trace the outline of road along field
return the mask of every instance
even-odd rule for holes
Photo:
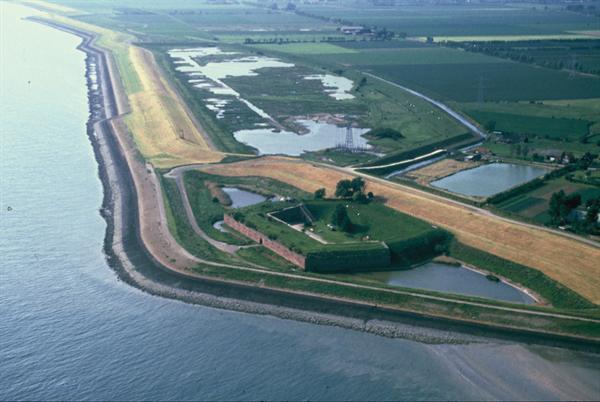
[[[494,216],[487,211],[448,201],[440,197],[384,180],[365,176],[369,190],[387,199],[386,204],[393,208],[449,230],[454,233],[458,240],[467,245],[515,262],[540,270],[550,277],[574,290],[595,303],[600,303],[600,248],[596,247],[531,226],[525,225]],[[228,176],[264,176],[285,182],[310,192],[322,187],[326,188],[328,194],[333,194],[337,180],[351,177],[351,171],[338,168],[332,168],[284,157],[268,157],[229,164],[213,165],[202,168],[204,172]]]

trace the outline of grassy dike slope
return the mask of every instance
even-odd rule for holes
[[[170,167],[185,164],[214,162],[223,159],[223,154],[211,148],[200,126],[178,94],[164,78],[151,52],[131,44],[135,38],[130,35],[106,29],[54,13],[49,13],[45,17],[52,21],[99,35],[96,44],[110,53],[118,71],[112,71],[113,86],[121,87],[122,91],[115,90],[119,109],[126,113],[124,120],[142,156],[156,167]]]
[[[551,278],[579,293],[596,304],[600,303],[600,254],[600,248],[589,245],[533,227],[520,224],[496,217],[484,211],[453,203],[430,194],[407,187],[369,177],[366,179],[369,191],[386,198],[388,206],[440,226],[452,232],[460,242],[505,259],[540,270]],[[267,157],[258,159],[206,167],[205,172],[227,176],[265,176],[291,184],[303,190],[311,192],[324,186],[330,194],[334,192],[336,183],[341,179],[351,177],[350,172],[282,157]]]

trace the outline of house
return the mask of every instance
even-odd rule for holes
[[[361,33],[366,29],[362,26],[343,26],[339,28],[341,32],[347,35],[356,35]]]

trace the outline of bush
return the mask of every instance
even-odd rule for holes
[[[405,138],[403,134],[399,131],[391,128],[376,128],[371,130],[366,133],[367,136],[372,136],[380,139],[387,138],[397,140]]]

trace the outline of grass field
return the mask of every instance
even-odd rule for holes
[[[446,42],[450,41],[455,42],[487,42],[498,41],[515,42],[526,41],[563,40],[594,39],[598,37],[592,34],[578,33],[567,33],[563,34],[525,35],[474,35],[466,36],[462,35],[450,36],[434,36],[434,42]],[[423,42],[427,41],[427,37],[417,37],[416,40]]]
[[[465,102],[482,101],[506,101],[558,99],[596,98],[600,92],[600,79],[587,76],[572,76],[567,72],[514,62],[500,58],[458,49],[429,45],[422,45],[407,41],[392,41],[390,42],[364,42],[370,45],[363,47],[343,48],[354,52],[340,53],[337,48],[353,45],[342,43],[329,53],[324,53],[329,47],[319,43],[269,45],[268,49],[284,54],[291,54],[310,60],[314,63],[330,65],[342,69],[350,68],[375,74],[392,81],[426,93],[437,99]],[[403,43],[402,47],[396,46],[376,48],[377,43]]]
[[[305,207],[315,219],[312,224],[308,224],[297,212],[298,201],[284,202],[268,202],[240,209],[233,214],[234,219],[297,252],[307,257],[307,270],[323,271],[354,270],[354,264],[363,265],[362,269],[380,270],[388,268],[391,260],[398,267],[407,267],[414,263],[432,258],[442,252],[444,246],[449,240],[447,233],[411,216],[394,211],[377,202],[365,204],[338,200],[302,200]],[[345,207],[352,226],[345,231],[338,227],[331,228],[330,225],[334,211],[339,206]],[[287,222],[291,225],[305,225],[302,231],[292,227],[282,221]],[[315,265],[310,263],[315,257],[319,260],[318,265],[321,269],[315,269]]]
[[[136,144],[143,155],[156,166],[163,168],[183,164],[219,161],[223,156],[219,153],[212,150],[186,110],[184,105],[165,79],[160,74],[151,52],[142,48],[130,46],[130,61],[141,81],[141,90],[129,95],[131,109],[131,113],[126,116],[126,121],[134,137]]]
[[[555,69],[565,69],[574,72],[600,75],[600,40],[595,39],[577,40],[554,40],[547,39],[543,40],[500,41],[490,42],[467,42],[459,44],[449,44],[454,47],[458,47],[476,53],[489,55]]]
[[[540,136],[548,139],[557,140],[577,141],[589,134],[589,127],[593,122],[581,119],[558,118],[546,117],[539,117],[528,115],[491,112],[472,110],[466,110],[467,114],[472,117],[483,126],[487,123],[492,121],[495,122],[495,130],[505,132],[533,135]]]
[[[543,186],[526,193],[518,195],[503,202],[496,206],[507,211],[535,221],[541,224],[547,224],[551,221],[548,214],[549,202],[552,194],[561,190],[568,194],[572,194],[576,193],[581,195],[583,205],[588,200],[600,196],[600,188],[570,181],[563,177],[546,182]]]
[[[280,44],[265,44],[253,45],[254,48],[261,50],[272,50],[285,53],[310,55],[333,54],[339,55],[340,54],[348,54],[357,53],[356,51],[349,48],[340,46],[336,44],[316,42],[318,43],[302,43]]]
[[[600,153],[600,99],[581,100],[530,102],[467,103],[463,104],[453,103],[455,107],[472,117],[481,124],[485,124],[489,121],[495,121],[497,130],[521,133],[518,144],[495,143],[493,139],[485,143],[493,152],[502,157],[531,160],[535,153],[542,154],[546,152],[573,152],[578,158],[586,152]],[[527,147],[529,151],[528,155],[516,155],[516,145],[522,148]],[[523,142],[525,137],[529,138],[528,143]]]
[[[600,275],[599,268],[595,262],[600,259],[600,249],[535,228],[523,226],[473,211],[466,207],[455,205],[438,199],[434,196],[405,187],[401,188],[389,183],[367,179],[368,190],[387,199],[386,205],[400,211],[429,222],[451,231],[457,238],[462,243],[511,261],[537,269],[592,301],[596,303],[600,303]],[[290,184],[307,191],[312,192],[321,187],[325,187],[330,194],[339,180],[350,176],[337,170],[291,159],[290,158],[263,158],[226,165],[215,165],[202,169],[208,172],[222,175],[241,176],[253,175],[270,177]]]
[[[342,18],[350,23],[381,27],[405,33],[409,36],[488,36],[511,35],[560,35],[572,31],[597,29],[598,19],[593,17],[566,11],[559,7],[513,3],[509,4],[469,4],[451,5],[431,4],[399,5],[395,7],[357,7],[350,3],[340,2],[326,5],[300,5],[300,9],[320,16],[332,18]]]
[[[600,91],[600,79],[586,76],[570,76],[568,72],[540,68],[526,64],[501,60],[496,63],[473,63],[402,65],[364,65],[364,69],[392,81],[429,94],[438,99],[465,102],[473,102],[481,99],[487,101],[506,101],[593,98],[597,98]]]
[[[219,185],[238,186],[245,188],[252,189],[261,193],[269,192],[273,195],[276,194],[300,199],[309,195],[290,186],[280,182],[266,178],[256,177],[229,177],[209,175],[198,171],[189,171],[184,174],[184,182],[193,212],[199,227],[211,237],[217,240],[237,244],[247,244],[248,240],[229,233],[221,232],[213,227],[214,223],[223,219],[224,214],[232,209],[223,206],[217,202],[214,202],[210,192],[206,186],[205,182],[210,181]]]

